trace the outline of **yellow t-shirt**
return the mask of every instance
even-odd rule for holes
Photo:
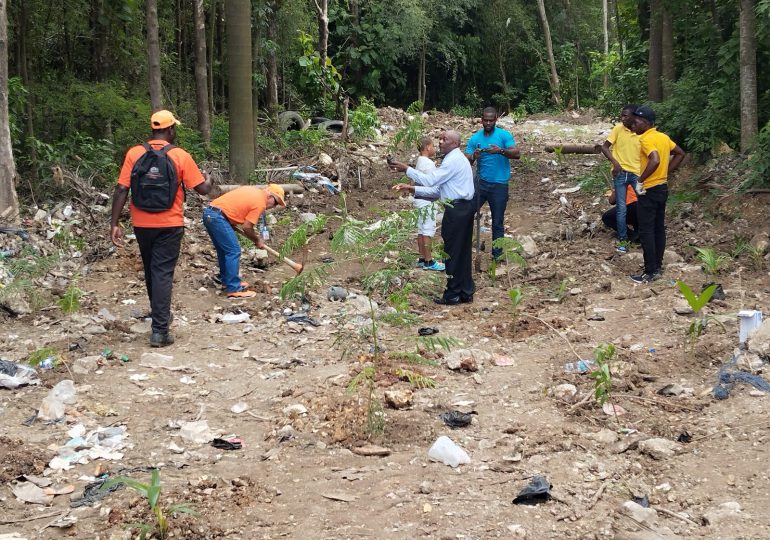
[[[611,144],[611,151],[613,156],[620,164],[623,170],[639,175],[641,170],[640,167],[640,147],[639,136],[634,133],[621,123],[617,123],[611,131],[606,140]]]
[[[655,128],[651,128],[639,136],[641,150],[640,157],[640,171],[644,171],[649,161],[648,156],[654,151],[658,152],[660,163],[653,173],[644,181],[643,186],[647,189],[667,182],[668,169],[671,151],[677,146],[666,134],[660,132]]]

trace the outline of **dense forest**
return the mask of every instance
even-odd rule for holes
[[[705,157],[726,146],[749,155],[746,185],[765,183],[770,168],[770,73],[770,0],[456,0],[439,5],[425,0],[139,0],[0,0],[0,36],[2,103],[0,142],[4,187],[17,175],[16,187],[22,197],[46,188],[57,169],[74,170],[103,182],[112,182],[125,149],[146,137],[150,111],[169,107],[184,121],[179,140],[197,158],[229,162],[234,177],[247,177],[259,152],[268,152],[277,145],[274,118],[280,110],[297,110],[308,116],[342,117],[347,105],[354,111],[360,104],[407,106],[413,102],[463,115],[478,115],[481,107],[491,104],[515,116],[561,110],[590,108],[614,117],[625,102],[654,104],[663,128],[688,151]],[[8,168],[9,136],[17,173]]]

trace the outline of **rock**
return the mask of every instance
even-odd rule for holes
[[[507,526],[507,530],[513,535],[513,538],[519,538],[526,539],[528,535],[527,536],[527,531],[522,525],[518,524],[512,524]]]
[[[532,237],[527,235],[519,238],[519,242],[521,243],[522,247],[522,254],[525,259],[536,257],[539,253],[539,249],[536,243]]]
[[[332,158],[327,154],[323,152],[321,152],[318,157],[318,161],[320,165],[325,166],[330,166],[334,165],[334,162]]]
[[[4,296],[0,302],[0,306],[13,315],[17,317],[32,313],[32,309],[23,294],[17,292]]]
[[[295,404],[285,407],[282,411],[284,415],[291,418],[295,418],[301,415],[307,414],[307,409],[304,405],[300,404]]]
[[[661,460],[675,456],[680,447],[676,442],[663,438],[653,438],[638,442],[638,447],[640,452],[648,455],[657,460]]]
[[[423,494],[430,494],[434,491],[433,490],[432,484],[428,481],[425,481],[421,482],[418,489],[418,493]]]
[[[553,388],[552,391],[553,395],[556,399],[570,403],[574,402],[577,395],[577,389],[575,385],[571,384],[560,384]]]
[[[638,523],[650,526],[654,526],[657,520],[657,512],[652,508],[646,508],[633,501],[626,501],[621,507],[620,511]]]
[[[683,257],[671,249],[667,249],[664,253],[663,260],[664,265],[676,263],[680,263],[684,261]]]
[[[300,214],[300,218],[304,224],[305,223],[315,220],[318,216],[314,213],[310,212],[305,212],[307,213],[302,213]]]
[[[743,514],[741,506],[738,502],[730,501],[719,505],[718,509],[704,513],[703,518],[704,523],[708,525],[716,525],[724,521],[734,519],[739,517]]]
[[[83,329],[83,333],[91,335],[103,334],[107,332],[106,328],[102,325],[98,324],[92,324],[87,326]]]
[[[98,368],[98,361],[102,358],[99,356],[87,356],[78,359],[74,361],[73,368],[73,372],[79,374],[87,374],[97,370]]]
[[[751,245],[753,249],[760,251],[763,253],[767,251],[770,246],[770,237],[767,232],[763,231],[754,235],[750,241],[750,245]]]
[[[669,396],[678,396],[683,393],[684,393],[685,389],[683,386],[677,383],[671,383],[661,388],[657,393],[660,395]]]
[[[106,321],[111,322],[117,320],[117,319],[118,318],[111,314],[111,313],[108,309],[104,308],[103,308],[98,311],[97,316],[102,319]]]
[[[579,295],[582,293],[582,289],[578,287],[577,287],[569,290],[570,295],[575,296]]]
[[[681,315],[690,315],[694,313],[693,309],[690,306],[686,301],[680,301],[676,303],[673,309],[676,314]]]
[[[268,254],[267,250],[257,248],[252,251],[253,255],[254,258],[258,260],[263,260],[268,259]]]
[[[608,429],[603,429],[598,432],[594,433],[588,433],[584,436],[589,439],[605,445],[610,445],[616,443],[618,440],[618,436],[616,432]]]
[[[148,321],[143,321],[135,323],[129,328],[129,331],[134,334],[145,334],[151,332],[151,320],[146,320]]]
[[[355,454],[363,456],[371,456],[382,457],[390,455],[391,450],[387,448],[370,444],[365,446],[357,447],[352,448],[351,451]]]
[[[350,314],[360,314],[369,315],[372,308],[376,314],[378,308],[378,304],[372,300],[372,306],[370,307],[368,298],[363,295],[356,295],[354,296],[349,294],[347,298],[346,308]]]
[[[462,370],[474,372],[478,370],[481,363],[492,360],[492,355],[488,352],[476,349],[459,349],[449,353],[446,357],[446,364],[449,369],[454,370]]]
[[[641,252],[633,251],[635,252],[630,252],[622,256],[625,261],[642,263],[643,261],[643,255]]]
[[[345,288],[337,286],[333,286],[328,289],[327,294],[327,299],[330,301],[344,301],[348,296],[348,292]]]
[[[749,352],[757,354],[766,357],[770,356],[770,319],[767,319],[748,337],[747,344]]]
[[[384,392],[385,401],[388,406],[394,409],[402,409],[412,405],[413,393],[410,389],[397,389],[395,390],[388,390]]]

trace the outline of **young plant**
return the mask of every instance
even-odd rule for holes
[[[396,131],[387,150],[391,153],[395,153],[401,150],[409,149],[415,147],[423,135],[424,129],[424,123],[422,117],[423,102],[419,101],[415,101],[408,106],[406,113],[409,118],[405,126]]]
[[[165,510],[160,502],[161,488],[160,473],[158,469],[152,469],[150,484],[143,483],[131,478],[123,476],[116,477],[107,481],[101,486],[100,490],[105,491],[114,485],[124,485],[134,490],[147,500],[151,512],[155,519],[155,524],[141,523],[132,523],[127,526],[132,529],[138,529],[140,533],[139,540],[143,540],[156,533],[160,539],[166,539],[168,531],[168,514],[183,513],[197,515],[188,504],[177,504],[168,506]]]
[[[713,321],[723,324],[710,314],[704,317],[699,317],[701,310],[707,305],[717,288],[718,284],[712,284],[706,288],[697,296],[687,284],[679,279],[677,286],[695,315],[696,317],[689,326],[686,332],[687,340],[690,344],[691,351],[694,355],[694,348],[696,340],[705,332],[708,322]]]
[[[362,97],[357,108],[350,114],[350,125],[353,131],[353,138],[360,141],[361,140],[373,138],[376,134],[375,128],[379,126],[379,120],[376,107],[366,98]]]
[[[554,298],[551,300],[557,303],[562,303],[567,296],[569,291],[568,289],[569,285],[569,280],[566,278],[562,279],[557,289],[556,289]]]
[[[710,247],[706,248],[694,247],[697,253],[697,257],[700,261],[704,272],[710,275],[715,275],[728,263],[730,258],[726,255],[720,254],[713,248]]]
[[[519,313],[519,307],[523,299],[523,290],[519,287],[515,287],[508,290],[509,299],[511,300],[512,308],[512,319],[514,332]]]
[[[57,303],[64,314],[70,314],[78,311],[81,305],[80,302],[84,294],[82,290],[77,287],[75,278],[65,291],[61,298],[57,302]]]
[[[763,247],[759,247],[749,246],[748,250],[749,256],[751,261],[756,270],[761,270],[764,265],[764,261],[765,251]]]
[[[594,357],[597,368],[589,373],[589,377],[594,380],[594,397],[598,404],[603,407],[606,403],[610,404],[614,415],[617,421],[617,412],[615,406],[612,401],[612,374],[610,364],[614,358],[616,353],[616,347],[611,343],[606,343],[598,346],[594,351]]]

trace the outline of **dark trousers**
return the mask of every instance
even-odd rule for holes
[[[133,227],[143,262],[146,287],[151,306],[152,322],[152,332],[164,334],[168,332],[171,313],[171,302],[174,273],[184,232],[184,227],[145,228],[141,227]]]
[[[658,271],[662,268],[662,263],[666,245],[665,216],[665,208],[668,195],[668,187],[666,183],[646,189],[646,194],[638,197],[639,240],[642,246],[644,259],[644,273],[652,273]]]
[[[632,241],[638,241],[638,227],[637,204],[639,204],[635,202],[627,206],[626,211],[626,222],[628,230],[628,238]],[[602,213],[602,222],[609,228],[618,231],[617,220],[617,208],[614,206]]]
[[[475,286],[472,276],[472,248],[473,224],[476,208],[476,200],[455,200],[452,207],[446,206],[441,227],[441,233],[444,244],[444,251],[448,254],[445,262],[448,279],[445,291],[443,295],[445,299],[467,299],[475,293]]]
[[[480,180],[479,185],[479,196],[478,205],[479,209],[483,206],[485,202],[489,202],[492,220],[492,237],[493,241],[504,236],[504,217],[509,197],[508,183],[496,183]],[[499,258],[502,254],[502,249],[493,247],[492,254],[495,259]]]

